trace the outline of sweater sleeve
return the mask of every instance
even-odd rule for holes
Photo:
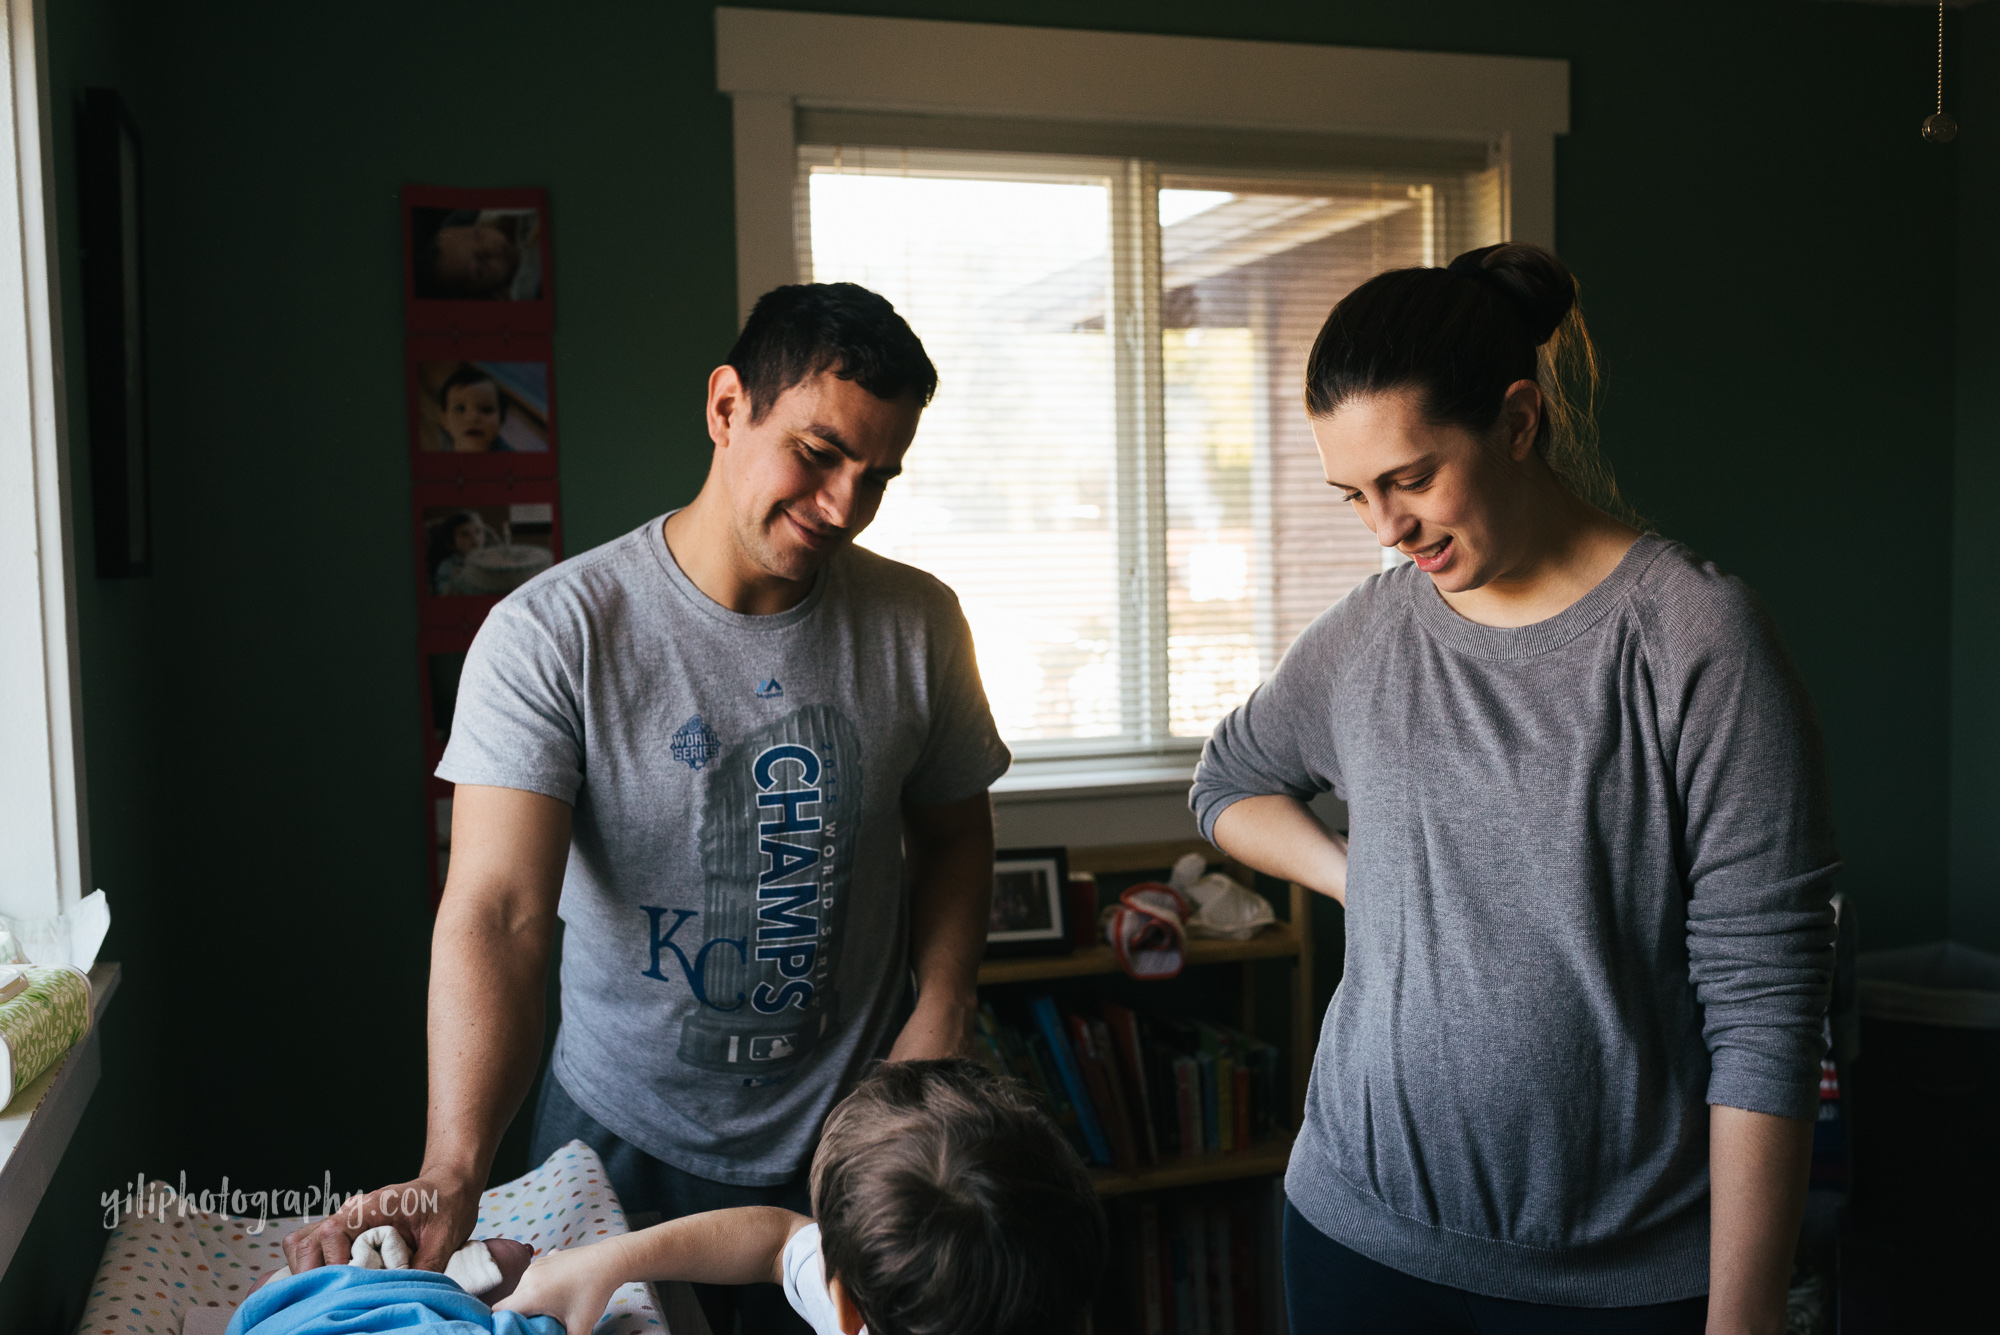
[[[1764,611],[1745,587],[1707,567],[1691,575],[1698,585],[1661,599],[1658,627],[1674,663],[1665,686],[1678,724],[1673,764],[1685,821],[1681,855],[1688,892],[1687,923],[1690,977],[1703,1012],[1703,1034],[1712,1059],[1708,1103],[1803,1119],[1816,1112],[1824,1017],[1833,966],[1832,880],[1838,867],[1831,826],[1829,785],[1822,741],[1808,697]]]
[[[1331,647],[1338,639],[1344,605],[1338,605],[1302,633],[1268,680],[1255,689],[1247,701],[1224,717],[1205,744],[1189,797],[1202,837],[1212,840],[1215,821],[1227,807],[1250,796],[1283,795],[1306,801],[1327,790],[1341,790],[1333,733],[1333,682],[1338,655]]]

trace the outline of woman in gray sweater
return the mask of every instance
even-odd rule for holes
[[[1405,565],[1369,580],[1306,629],[1267,682],[1215,729],[1191,794],[1203,833],[1248,864],[1327,894],[1346,905],[1346,972],[1325,1020],[1286,1188],[1286,1284],[1293,1331],[1781,1331],[1789,1266],[1801,1214],[1831,966],[1833,849],[1823,754],[1811,707],[1766,615],[1748,589],[1684,547],[1633,527],[1563,388],[1564,361],[1594,373],[1568,270],[1540,248],[1509,244],[1370,280],[1335,307],[1310,354],[1306,400],[1328,481]],[[1350,836],[1328,833],[1303,804],[1328,789],[1348,804]]]

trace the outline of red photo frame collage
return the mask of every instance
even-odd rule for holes
[[[430,856],[430,898],[434,908],[441,898],[449,862],[452,785],[434,777],[450,734],[460,672],[479,626],[500,600],[563,558],[552,334],[554,323],[552,234],[547,192],[541,189],[472,189],[406,185],[401,195],[405,338],[405,393],[412,495],[411,526],[419,619],[419,680],[425,766],[425,827]]]

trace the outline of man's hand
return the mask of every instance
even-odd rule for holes
[[[354,1200],[322,1222],[298,1230],[281,1241],[290,1270],[296,1275],[326,1265],[345,1265],[351,1260],[353,1238],[382,1224],[395,1227],[412,1245],[414,1268],[443,1272],[450,1258],[469,1238],[477,1216],[479,1193],[477,1186],[438,1174],[379,1189]]]
[[[620,1238],[609,1238],[596,1244],[550,1252],[534,1260],[511,1295],[493,1306],[496,1311],[512,1311],[524,1316],[548,1315],[562,1322],[568,1335],[588,1335],[603,1315],[615,1291],[627,1278],[619,1263]]]

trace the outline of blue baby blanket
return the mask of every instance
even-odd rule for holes
[[[389,1332],[420,1331],[427,1335],[565,1335],[561,1323],[547,1315],[529,1318],[510,1312],[494,1312],[443,1274],[418,1270],[371,1270],[333,1264],[268,1284],[245,1300],[231,1319],[225,1335],[382,1335]]]

